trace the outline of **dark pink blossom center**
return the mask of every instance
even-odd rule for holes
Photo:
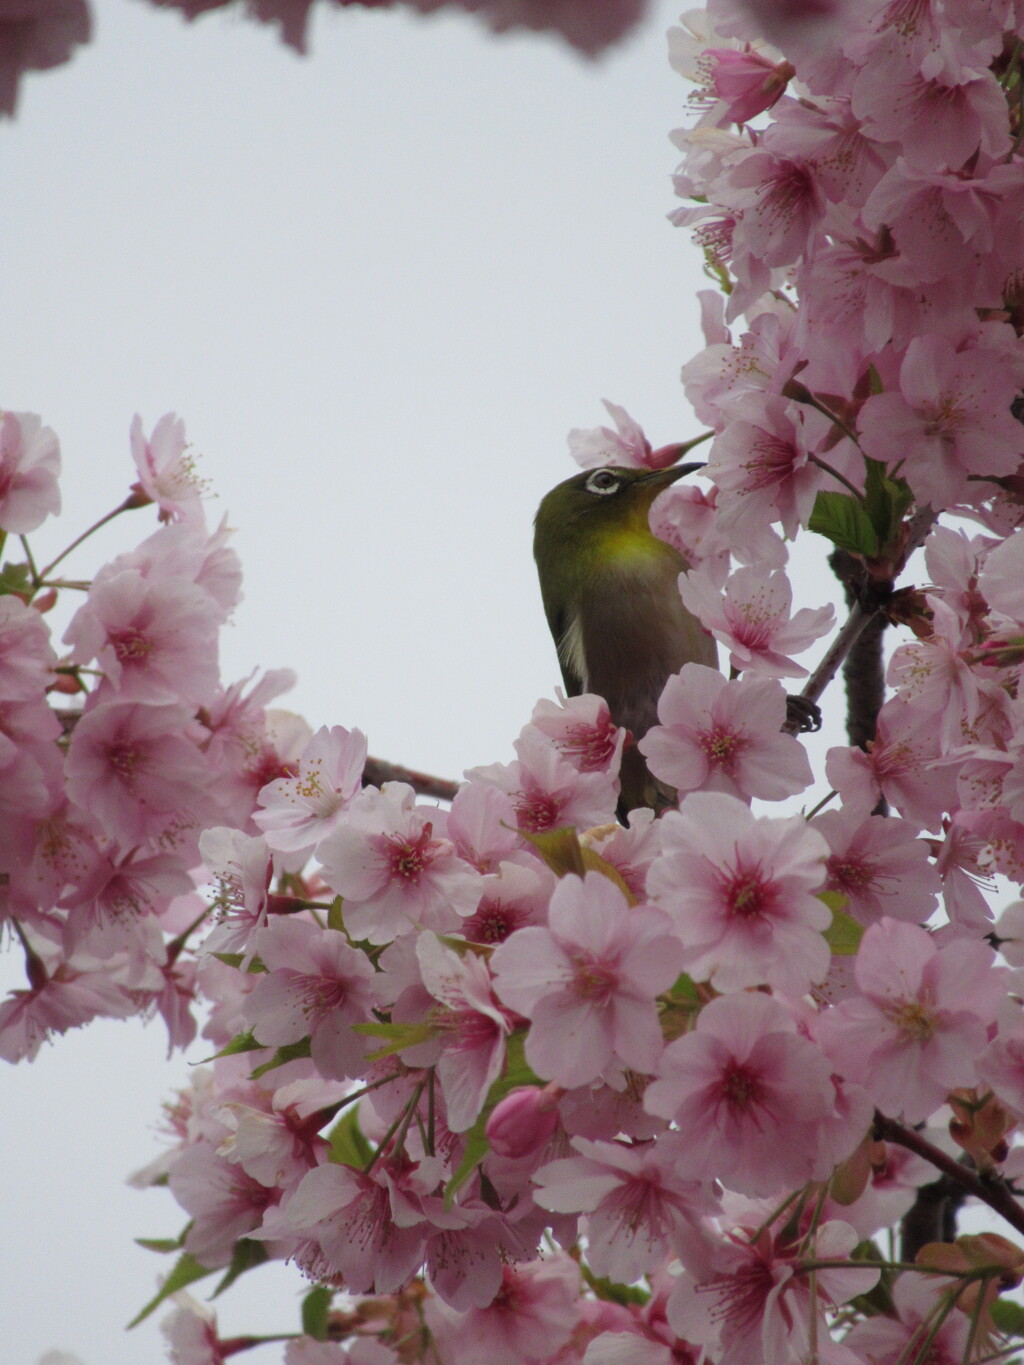
[[[344,1004],[348,994],[347,982],[339,979],[307,974],[294,973],[293,982],[299,1005],[305,1017],[314,1024],[325,1017],[328,1013]]]
[[[583,771],[597,771],[604,767],[610,759],[615,750],[616,727],[609,724],[603,727],[581,725],[570,727],[557,743],[557,747],[568,756],[574,757]]]
[[[417,881],[433,861],[437,845],[432,842],[432,825],[428,822],[416,840],[393,838],[387,838],[388,859],[392,875],[406,881]]]
[[[589,959],[578,959],[576,963],[575,979],[576,995],[581,999],[605,1002],[614,991],[618,983],[618,974],[614,967],[610,964]]]
[[[731,772],[735,759],[746,745],[744,738],[721,726],[700,733],[698,743],[711,765],[719,767]]]
[[[543,831],[555,827],[559,822],[561,811],[560,802],[552,794],[536,789],[518,792],[513,799],[520,828],[535,832]]]
[[[129,742],[114,743],[106,746],[105,753],[108,764],[118,777],[126,781],[131,780],[142,765],[143,755],[138,748]]]
[[[760,918],[771,912],[775,904],[774,889],[770,883],[766,883],[758,870],[737,872],[724,886],[724,898],[729,915],[748,920]]]
[[[827,865],[828,880],[827,885],[829,889],[840,890],[844,888],[859,889],[871,885],[874,880],[873,870],[869,864],[848,856],[845,860],[835,857],[829,858]]]
[[[137,628],[130,628],[108,637],[116,657],[120,663],[131,663],[147,658],[153,649],[153,642],[144,632]]]
[[[720,1088],[722,1101],[732,1110],[748,1110],[760,1104],[762,1096],[762,1086],[758,1074],[749,1067],[737,1062],[733,1061],[722,1074]]]

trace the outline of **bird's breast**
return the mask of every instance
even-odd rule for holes
[[[600,571],[589,578],[581,595],[579,610],[566,633],[567,642],[583,667],[578,669],[587,689],[607,699],[613,720],[640,738],[657,720],[657,701],[668,677],[689,661],[717,666],[717,651],[714,641],[682,603],[678,590],[678,574],[689,566],[671,547],[649,535],[647,544],[625,537],[616,552],[605,557]]]

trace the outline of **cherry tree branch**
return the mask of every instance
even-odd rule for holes
[[[877,1140],[893,1142],[920,1156],[934,1166],[966,1193],[984,1202],[1019,1232],[1024,1233],[1024,1209],[1002,1178],[981,1176],[975,1171],[963,1165],[924,1138],[916,1131],[876,1111],[874,1118],[874,1132]]]

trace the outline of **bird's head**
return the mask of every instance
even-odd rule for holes
[[[535,519],[535,552],[539,565],[545,559],[590,551],[603,557],[639,548],[646,542],[654,539],[649,526],[650,507],[656,496],[673,482],[703,467],[699,462],[654,470],[609,466],[584,471],[558,484],[542,500]]]

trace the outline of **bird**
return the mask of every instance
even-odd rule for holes
[[[613,722],[632,733],[623,752],[618,817],[623,824],[630,810],[648,806],[658,814],[676,804],[676,792],[651,774],[636,744],[657,721],[657,702],[668,678],[690,661],[717,668],[717,648],[713,638],[683,604],[678,589],[679,574],[691,566],[677,550],[651,532],[648,513],[656,496],[669,485],[705,466],[691,463],[654,470],[611,465],[585,471],[558,484],[543,499],[535,516],[534,551],[546,617],[556,647],[567,694],[596,693],[606,700]]]

